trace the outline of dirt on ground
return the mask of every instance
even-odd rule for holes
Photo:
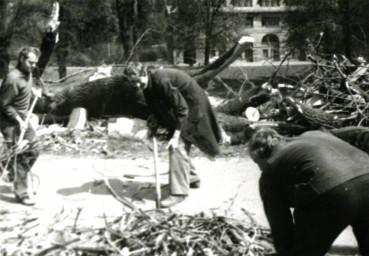
[[[63,222],[64,227],[70,225],[81,227],[93,227],[97,228],[105,225],[106,219],[111,219],[130,211],[130,209],[117,200],[106,186],[106,181],[119,197],[127,199],[140,209],[145,210],[155,209],[155,183],[154,160],[150,141],[145,141],[134,139],[120,138],[105,142],[100,151],[89,152],[85,150],[78,153],[74,151],[59,153],[48,150],[43,151],[32,171],[34,177],[33,182],[36,192],[36,205],[31,207],[23,206],[15,201],[10,184],[3,181],[0,185],[0,244],[2,249],[13,246],[20,242],[20,237],[26,238],[49,232],[57,222]],[[224,216],[241,220],[250,218],[245,215],[245,211],[251,214],[258,224],[268,228],[268,224],[264,214],[258,191],[258,181],[260,172],[256,164],[250,159],[246,144],[236,146],[222,146],[222,155],[213,159],[208,158],[197,149],[193,149],[192,156],[193,162],[201,179],[201,187],[197,189],[191,189],[188,198],[183,202],[168,210],[176,213],[193,215],[202,212],[206,215],[215,215]],[[168,195],[168,159],[165,141],[159,141],[159,161],[158,165],[163,198]],[[355,242],[351,230],[347,229],[337,240],[334,248],[336,255],[355,255],[357,251]],[[32,220],[36,224],[25,231],[19,228],[19,223],[23,222],[27,223]]]

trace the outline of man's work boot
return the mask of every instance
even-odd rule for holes
[[[200,180],[196,180],[194,181],[190,181],[190,188],[195,189],[196,189],[200,188],[201,184],[201,181]]]
[[[169,208],[185,200],[186,196],[187,195],[169,195],[168,197],[160,202],[161,207],[164,208]]]
[[[21,197],[16,194],[15,195],[15,196],[18,202],[19,202],[24,205],[28,206],[32,206],[36,203],[35,202],[29,195],[25,195]]]

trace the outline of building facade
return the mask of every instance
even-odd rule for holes
[[[239,38],[246,36],[250,36],[254,38],[255,42],[252,47],[247,49],[240,59],[247,62],[278,61],[285,55],[285,42],[287,38],[287,27],[284,23],[284,17],[287,12],[287,7],[284,5],[283,0],[227,0],[221,10],[222,15],[230,16],[231,20],[238,20],[234,28]],[[201,64],[204,60],[203,37],[197,42],[196,63]],[[174,52],[175,63],[183,63],[184,57],[184,50],[176,48]],[[215,59],[224,52],[224,49],[215,49],[211,49],[211,60]],[[234,42],[230,45],[226,45],[228,49],[233,46]]]
[[[249,62],[254,62],[268,60],[273,60],[278,61],[285,55],[284,47],[284,43],[287,37],[287,29],[283,22],[285,13],[288,11],[282,0],[227,0],[226,5],[222,11],[230,15],[236,15],[244,20],[237,30],[237,31],[240,36],[247,35],[252,37],[256,40],[253,45],[253,49],[246,51],[242,58]]]

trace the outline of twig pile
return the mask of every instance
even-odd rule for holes
[[[344,56],[335,56],[330,60],[326,60],[318,57],[308,56],[313,63],[312,72],[305,77],[296,87],[292,95],[295,98],[300,99],[307,109],[309,107],[321,110],[321,113],[332,120],[319,122],[324,126],[330,128],[351,125],[359,125],[368,124],[369,118],[368,104],[369,98],[368,89],[369,91],[369,66],[363,62],[359,63],[354,63],[350,61]],[[314,117],[309,118],[303,109],[298,112],[308,118],[307,121],[314,122]]]
[[[331,129],[347,126],[369,126],[369,65],[363,60],[355,62],[349,60],[344,56],[334,56],[329,60],[316,56],[309,55],[308,57],[312,63],[309,73],[304,78],[292,85],[278,84],[278,91],[276,85],[269,86],[272,96],[268,102],[258,107],[263,119],[286,122],[295,125],[300,125],[299,131],[323,128]],[[297,128],[287,126],[288,132],[292,132]]]
[[[41,131],[41,135],[37,137],[38,145],[37,145],[41,152],[53,153],[62,155],[85,156],[96,156],[106,158],[114,158],[123,155],[133,155],[137,152],[141,152],[145,148],[149,153],[148,147],[142,147],[143,141],[133,136],[118,137],[113,137],[109,136],[105,125],[100,122],[88,122],[87,128],[83,130],[71,130],[57,126],[53,132],[53,128],[42,128],[46,131]]]
[[[110,230],[111,237],[115,243],[123,247],[128,247],[130,251],[141,251],[142,255],[173,255],[173,252],[177,252],[177,255],[265,255],[267,249],[257,242],[262,238],[267,239],[265,231],[253,224],[247,224],[223,217],[219,217],[215,216],[210,218],[200,214],[193,216],[188,216],[178,215],[171,213],[165,213],[161,211],[155,211],[148,214],[135,214],[127,216],[119,222],[119,232],[115,229]]]
[[[20,223],[28,223],[33,227],[28,227],[28,231],[23,230],[15,237],[2,240],[0,248],[6,254],[15,253],[9,250],[11,242],[17,250],[17,255],[62,255],[166,255],[254,255],[269,255],[274,252],[269,231],[258,226],[254,221],[243,221],[217,216],[207,217],[203,214],[198,214],[193,216],[176,214],[159,210],[145,211],[138,211],[127,213],[111,221],[105,220],[105,228],[78,228],[75,221],[73,227],[65,227],[61,229],[55,229],[50,233],[44,235],[50,238],[42,237],[38,234],[29,236],[29,230],[36,226],[37,219],[25,220]],[[44,242],[49,240],[49,244]]]

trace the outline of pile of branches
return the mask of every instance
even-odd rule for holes
[[[329,60],[315,56],[309,55],[308,58],[312,62],[309,73],[302,79],[293,85],[279,84],[274,82],[268,84],[271,97],[267,102],[255,107],[257,107],[260,113],[261,119],[271,121],[272,126],[277,124],[281,121],[285,121],[295,127],[288,126],[284,127],[286,134],[300,133],[307,130],[322,129],[331,129],[340,128],[348,126],[369,126],[369,66],[362,58],[357,61],[351,61],[344,56],[340,55],[335,55]],[[254,125],[269,125],[259,123]]]
[[[109,157],[114,153],[107,147],[106,142],[109,139],[105,127],[99,123],[89,122],[85,130],[74,130],[65,128],[58,125],[40,127],[41,133],[37,138],[37,146],[41,152],[49,152],[57,154],[81,156],[86,155],[106,156]]]
[[[88,121],[84,130],[77,130],[65,128],[59,125],[45,126],[39,128],[39,135],[37,138],[37,146],[41,153],[42,152],[52,153],[58,155],[89,156],[95,156],[105,158],[115,158],[121,156],[133,155],[139,152],[149,153],[150,152],[148,147],[142,147],[145,141],[134,136],[135,135],[119,136],[110,136],[108,133],[107,124],[106,120]]]
[[[309,58],[314,65],[311,73],[306,76],[296,87],[295,91],[293,91],[293,96],[301,101],[301,105],[306,107],[307,110],[302,109],[298,111],[311,125],[315,125],[313,118],[309,118],[308,107],[323,111],[329,120],[320,122],[323,127],[334,128],[351,125],[367,125],[369,120],[369,115],[368,106],[369,96],[368,92],[369,88],[369,67],[363,59],[354,63],[355,62],[349,60],[344,56],[335,55],[331,60],[327,60],[309,55]],[[314,121],[320,121],[319,119]]]
[[[46,255],[156,255],[207,255],[211,256],[220,255],[271,255],[274,251],[270,236],[270,231],[262,228],[256,224],[245,210],[251,221],[241,221],[229,218],[217,216],[208,217],[203,214],[191,215],[180,215],[159,210],[144,211],[139,210],[127,213],[110,221],[105,218],[105,226],[99,228],[93,227],[87,229],[78,227],[76,218],[72,226],[65,226],[60,229],[60,224],[56,223],[46,232],[31,232],[37,225],[38,219],[33,217],[20,221],[10,228],[14,231],[18,228],[23,227],[15,232],[13,237],[9,236],[1,241],[0,248],[5,255],[35,255],[39,256]],[[11,227],[4,227],[2,222],[2,232]],[[6,211],[0,213],[4,215]]]

